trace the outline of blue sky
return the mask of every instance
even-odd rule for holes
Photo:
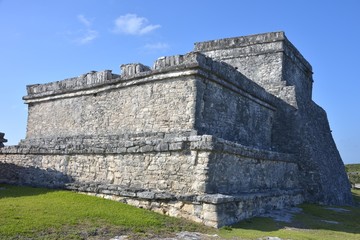
[[[289,39],[312,65],[314,73],[314,81],[313,99],[327,111],[334,139],[345,163],[360,163],[360,85],[359,80],[360,58],[360,1],[342,0],[327,1],[315,0],[280,0],[276,1],[262,0],[226,0],[220,1],[198,0],[167,1],[163,0],[131,0],[60,0],[0,0],[0,100],[0,131],[5,133],[10,145],[17,144],[19,140],[25,138],[26,129],[27,107],[22,100],[22,96],[26,95],[26,85],[60,80],[80,75],[89,71],[111,69],[115,73],[120,73],[119,66],[124,63],[139,62],[151,66],[158,57],[186,53],[193,49],[193,43],[202,41],[283,30]]]

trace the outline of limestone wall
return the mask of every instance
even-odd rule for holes
[[[282,99],[291,105],[297,108],[297,97],[299,97],[311,99],[312,81],[311,77],[312,73],[312,67],[292,44],[288,41],[283,32],[275,32],[271,33],[254,35],[236,38],[232,38],[196,43],[195,50],[203,53],[211,58],[223,61],[235,67],[247,77],[266,89],[269,92]],[[306,78],[299,78],[295,75],[290,75],[294,72],[298,70],[305,72]]]
[[[274,98],[229,65],[213,61],[201,54],[193,53],[183,56],[177,56],[162,58],[157,61],[152,71],[140,64],[121,65],[124,71],[120,78],[110,79],[108,74],[98,72],[90,79],[102,76],[108,76],[105,80],[93,82],[86,86],[82,77],[62,81],[50,84],[28,86],[28,96],[24,97],[29,106],[27,133],[26,139],[49,138],[72,136],[104,135],[111,134],[164,132],[197,131],[201,134],[209,134],[222,138],[238,142],[248,146],[270,149],[273,118],[275,109],[272,104]]]
[[[302,191],[297,181],[299,174],[293,155],[256,149],[207,135],[203,136],[159,133],[159,134],[143,134],[106,137],[74,137],[51,139],[40,139],[28,140],[21,145],[3,148],[0,155],[0,182],[37,186],[56,187],[74,190],[125,202],[137,206],[153,210],[173,216],[183,217],[215,227],[220,227],[263,212],[267,210],[297,204],[303,202]],[[43,148],[45,141],[48,148]],[[31,142],[31,145],[24,145]]]
[[[307,190],[307,197],[308,201],[332,204],[352,204],[349,182],[344,171],[344,166],[333,139],[325,112],[312,101],[312,67],[286,37],[283,32],[270,33],[210,41],[195,44],[195,50],[201,52],[214,59],[223,61],[231,65],[272,94],[282,100],[273,102],[276,108],[273,122],[271,140],[273,149],[285,152],[292,152],[297,154],[300,167],[303,171],[303,188]]]
[[[195,194],[200,191],[195,186],[201,186],[201,184],[197,184],[199,177],[195,174],[188,174],[196,169],[193,163],[195,158],[192,154],[186,155],[179,153],[159,153],[135,154],[111,154],[101,155],[97,154],[87,155],[45,155],[28,154],[24,155],[14,154],[10,154],[0,160],[4,163],[9,163],[25,167],[20,175],[17,176],[20,184],[54,187],[64,187],[65,183],[75,182],[86,183],[95,182],[105,184],[112,184],[135,189],[143,189],[163,191],[180,194]],[[46,170],[53,171],[53,175],[47,175],[35,174],[38,172],[43,172],[35,168],[43,169],[44,174]],[[32,167],[35,167],[32,172]]]
[[[153,82],[150,84],[134,85],[119,89],[111,89],[107,91],[92,94],[76,96],[69,96],[65,98],[55,99],[49,99],[45,101],[30,103],[27,130],[27,138],[56,137],[83,135],[134,133],[145,132],[160,132],[186,130],[192,129],[195,121],[193,112],[195,101],[194,80],[180,81],[176,79],[162,82]]]
[[[197,100],[196,127],[200,133],[210,134],[222,138],[244,144],[245,145],[267,149],[271,149],[271,137],[274,114],[274,108],[268,106],[264,104],[260,104],[253,100],[245,97],[234,90],[226,88],[215,82],[204,80],[197,83]]]
[[[0,162],[23,167],[17,177],[19,184],[61,186],[70,182],[76,182],[85,183],[94,182],[117,185],[128,188],[147,189],[175,194],[190,194],[213,193],[236,194],[241,192],[264,191],[279,189],[299,188],[297,180],[298,169],[292,155],[271,152],[249,148],[210,136],[188,136],[176,137],[165,134],[161,135],[142,137],[139,141],[130,138],[117,140],[103,137],[108,141],[92,142],[77,138],[64,140],[60,138],[46,148],[33,142],[31,146],[22,145],[3,148],[0,157]],[[35,171],[53,171],[51,175],[34,174]],[[45,181],[43,177],[51,177],[51,180]],[[274,172],[279,174],[273,176]]]
[[[293,162],[281,161],[272,161],[257,159],[253,159],[230,154],[219,153],[215,153],[210,156],[211,161],[209,164],[209,177],[207,181],[207,193],[235,194],[241,192],[262,192],[277,189],[296,189],[300,188],[299,175],[298,167],[293,158]]]

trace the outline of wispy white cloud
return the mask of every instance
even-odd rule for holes
[[[157,25],[149,24],[149,20],[143,17],[140,17],[135,14],[127,14],[117,18],[115,21],[115,26],[113,30],[114,33],[134,35],[143,35],[151,32],[161,27],[161,25],[155,24]]]
[[[91,27],[91,23],[92,24],[90,20],[87,19],[84,15],[80,14],[77,16],[77,17],[79,21],[87,27]]]
[[[98,33],[96,30],[92,29],[92,22],[83,15],[81,14],[80,13],[77,17],[78,20],[84,25],[85,29],[82,29],[78,31],[79,36],[75,39],[75,42],[81,45],[89,43],[98,37],[99,34]]]
[[[94,30],[88,29],[84,31],[80,37],[75,40],[78,43],[82,45],[83,44],[84,44],[88,43],[92,41],[98,37],[98,32]]]
[[[169,49],[169,45],[167,43],[157,42],[158,43],[146,44],[144,47],[145,49],[150,50],[164,50]]]

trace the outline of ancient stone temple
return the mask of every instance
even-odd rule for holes
[[[0,180],[11,183],[71,189],[113,199],[173,216],[183,217],[215,227],[231,224],[276,208],[281,208],[305,202],[341,205],[352,204],[350,185],[344,170],[344,166],[332,137],[325,111],[312,101],[312,67],[285,36],[283,31],[263,34],[196,43],[194,51],[187,54],[159,58],[151,68],[138,63],[121,65],[121,75],[114,74],[109,70],[89,73],[61,81],[28,86],[24,99],[29,108],[26,138],[17,145],[0,148],[0,168],[8,170],[0,172]]]

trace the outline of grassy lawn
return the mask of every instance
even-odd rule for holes
[[[338,212],[323,206],[304,204],[299,206],[304,210],[296,215],[291,223],[277,222],[269,218],[254,218],[229,227],[225,227],[219,230],[209,228],[183,220],[173,218],[151,212],[143,209],[139,209],[117,202],[70,192],[38,188],[20,187],[5,185],[0,185],[0,239],[107,239],[120,235],[128,235],[135,239],[172,236],[176,233],[182,231],[193,231],[219,235],[224,239],[255,239],[273,236],[288,239],[360,239],[360,207],[341,207],[347,210]],[[356,201],[360,202],[360,191],[353,191]]]
[[[119,235],[132,235],[136,239],[154,236],[168,236],[169,234],[181,231],[208,231],[208,228],[186,221],[169,217],[145,210],[132,207],[128,205],[108,200],[67,191],[50,190],[41,188],[19,187],[4,185],[0,185],[4,189],[0,190],[0,239],[23,239],[27,237],[38,239],[107,239]]]
[[[241,236],[242,239],[254,239],[263,238],[269,236],[275,236],[284,239],[297,239],[301,240],[308,239],[326,240],[330,239],[355,240],[360,240],[360,190],[353,190],[354,200],[357,202],[356,207],[331,207],[334,208],[339,208],[340,211],[335,211],[325,206],[320,206],[312,204],[303,204],[299,206],[303,211],[295,215],[291,223],[282,222],[278,222],[268,218],[255,218],[243,221],[238,224],[220,229],[220,236],[229,238]]]
[[[360,164],[346,164],[345,167],[346,172],[360,172]]]
[[[360,184],[360,164],[347,164],[346,166],[345,164],[345,169],[348,175],[349,179],[349,180],[351,183],[352,184]]]

